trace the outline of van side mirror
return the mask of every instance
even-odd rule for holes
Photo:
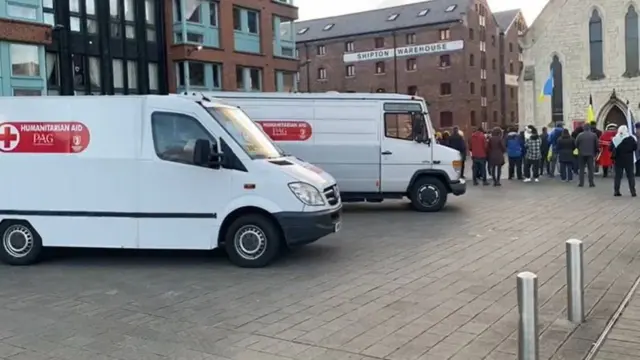
[[[412,120],[412,125],[413,133],[412,135],[414,140],[420,143],[422,143],[428,140],[426,134],[426,129],[424,115],[418,112],[414,112],[411,114]]]
[[[203,139],[198,139],[195,143],[193,153],[193,164],[198,166],[207,167],[209,166],[210,160],[212,153],[212,146],[209,140]]]

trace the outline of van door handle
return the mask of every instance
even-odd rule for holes
[[[383,150],[382,155],[390,155],[393,153],[390,151],[384,151]]]

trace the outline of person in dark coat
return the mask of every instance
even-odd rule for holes
[[[636,177],[640,177],[640,145],[639,148],[636,152],[636,158],[637,160],[635,166],[635,175]],[[640,122],[637,122],[635,125],[635,132],[636,136],[640,136]]]
[[[610,149],[613,155],[615,172],[614,181],[614,196],[621,196],[620,187],[623,173],[626,173],[630,192],[632,197],[636,197],[636,193],[634,171],[634,163],[636,151],[638,150],[638,146],[637,141],[634,136],[630,135],[627,126],[623,125],[618,127],[618,132],[611,142]]]
[[[465,160],[466,162],[467,150],[466,143],[464,139],[460,133],[458,127],[454,127],[451,135],[448,139],[448,146],[456,150],[460,153],[462,162],[461,178],[464,178]]]
[[[571,135],[571,136],[574,140],[575,141],[576,140],[578,135],[584,131],[584,130],[583,126],[578,125],[574,130]],[[574,158],[573,171],[576,176],[578,173],[578,158],[577,154],[574,154]]]
[[[557,141],[556,148],[558,159],[560,166],[560,172],[561,180],[564,181],[569,182],[573,180],[573,167],[574,159],[575,141],[571,136],[568,129],[563,129],[562,133],[560,137]]]
[[[488,141],[487,150],[487,155],[489,164],[491,169],[490,173],[492,177],[494,186],[501,186],[500,180],[502,167],[505,163],[504,156],[506,149],[502,136],[502,130],[498,127],[493,129],[491,137]]]
[[[445,146],[450,147],[449,140],[450,139],[450,135],[448,131],[444,131],[442,134],[442,138],[441,139],[440,144]]]
[[[544,174],[545,170],[550,177],[552,173],[549,160],[547,155],[549,151],[550,146],[549,139],[548,140],[549,135],[547,127],[543,127],[540,135],[542,143],[541,150],[543,157],[540,163],[540,167],[539,174],[541,176]]]
[[[599,141],[597,136],[591,129],[589,125],[584,125],[584,131],[578,135],[575,142],[578,153],[579,173],[579,187],[584,187],[585,167],[588,175],[589,187],[595,187],[594,177],[595,159],[597,157],[599,150]]]

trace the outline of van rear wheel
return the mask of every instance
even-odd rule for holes
[[[0,260],[5,263],[12,265],[29,265],[37,262],[40,258],[42,250],[42,241],[40,236],[28,222],[20,220],[4,220],[0,225],[0,237],[1,241],[0,252]]]
[[[280,232],[271,219],[259,214],[249,214],[238,218],[230,225],[225,236],[225,248],[231,262],[240,267],[253,268],[264,267],[273,261],[280,253],[280,246],[282,242]]]
[[[438,179],[434,177],[423,177],[416,180],[411,189],[410,196],[413,208],[417,211],[424,212],[436,212],[441,210],[446,204],[448,194],[447,189],[443,183]]]

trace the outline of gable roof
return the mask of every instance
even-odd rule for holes
[[[494,17],[496,21],[502,32],[506,32],[521,12],[521,9],[513,9],[494,13]]]
[[[312,20],[295,22],[296,39],[297,43],[350,36],[387,31],[418,26],[441,24],[462,20],[473,0],[429,0],[416,3],[349,14]],[[397,14],[396,20],[390,20],[390,16]],[[332,24],[331,29],[323,30]],[[445,11],[452,6],[452,11]]]

